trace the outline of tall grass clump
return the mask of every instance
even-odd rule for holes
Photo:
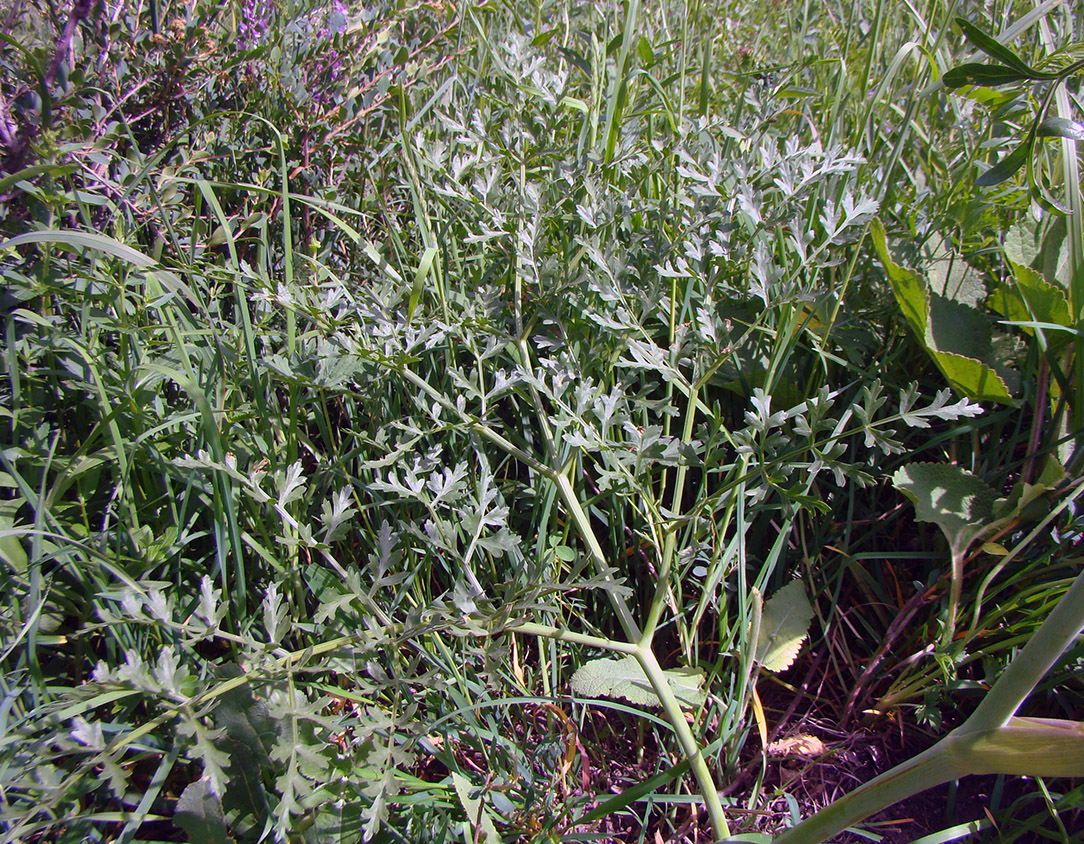
[[[1058,738],[1079,745],[1079,482],[1072,425],[1079,406],[1076,292],[1065,293],[1065,320],[1040,253],[1055,223],[1023,224],[1027,186],[981,193],[987,128],[972,116],[982,91],[952,97],[936,85],[968,48],[955,17],[978,18],[970,5],[659,3],[428,4],[242,3],[75,9],[69,20],[13,5],[4,57],[4,360],[0,535],[3,585],[0,827],[6,840],[511,841],[766,839],[812,814],[781,840],[819,841],[931,782],[977,774],[1080,776],[1072,761],[1043,765],[1023,745]],[[823,812],[824,794],[799,802],[767,757],[797,709],[847,730],[891,716],[950,734],[897,776]],[[1043,18],[1046,49],[1073,39],[1069,13]],[[1061,722],[1012,719],[1036,685],[1050,704],[1022,714]],[[1058,797],[1037,824],[1058,825],[1078,797]],[[995,138],[1022,107],[997,100]],[[781,675],[798,659],[806,680]]]

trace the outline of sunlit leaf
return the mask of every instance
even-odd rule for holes
[[[994,166],[980,175],[976,180],[976,185],[980,187],[989,187],[1000,183],[1008,179],[1021,169],[1027,162],[1033,146],[1033,136],[1029,135],[1015,150],[1003,158]]]
[[[589,697],[602,697],[621,698],[635,705],[658,707],[661,703],[643,669],[633,656],[624,656],[617,658],[599,658],[587,662],[576,671],[571,681],[571,688],[577,694]],[[702,670],[690,668],[667,669],[664,673],[674,694],[682,705],[692,708],[701,706],[706,698],[703,686],[705,678]]]
[[[992,519],[997,496],[995,491],[984,481],[961,467],[949,464],[911,463],[900,468],[892,476],[893,485],[914,503],[917,521],[936,523],[944,533],[954,551],[966,546],[974,536],[979,528]]]
[[[1014,283],[1000,284],[989,298],[988,303],[991,308],[1011,321],[1020,322],[1033,321],[1068,326],[1072,323],[1065,291],[1045,281],[1039,273],[1029,267],[1010,262],[1015,276]],[[1049,343],[1058,344],[1069,339],[1066,335],[1054,332],[1048,335]],[[1029,334],[1034,334],[1034,329],[1024,326],[1023,330]]]
[[[801,581],[792,581],[775,592],[765,603],[757,643],[756,660],[766,671],[777,672],[784,671],[792,664],[808,634],[808,629],[814,613]]]

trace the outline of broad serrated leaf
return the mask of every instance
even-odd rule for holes
[[[363,829],[362,824],[362,808],[359,801],[339,799],[322,803],[316,813],[313,824],[303,832],[303,840],[308,844],[355,844],[362,840]]]
[[[1045,281],[1037,270],[1010,262],[1015,276],[1015,284],[1001,284],[988,299],[989,307],[1009,320],[1020,322],[1037,322],[1068,326],[1071,321],[1069,307],[1065,291]],[[1047,334],[1048,341],[1056,346],[1068,339],[1066,334],[1052,331]],[[1021,329],[1034,336],[1034,328],[1022,324]]]
[[[1009,403],[1013,401],[1003,378],[990,366],[973,358],[948,352],[932,351],[931,353],[937,365],[954,389],[972,399]]]
[[[632,655],[618,658],[600,658],[587,662],[576,671],[571,680],[571,688],[575,693],[588,697],[602,697],[621,698],[635,705],[658,707],[661,703],[643,669]],[[691,708],[700,707],[707,697],[703,688],[705,677],[701,670],[692,668],[667,669],[664,673],[674,694],[682,705]]]
[[[990,327],[984,316],[975,309],[931,291],[925,279],[915,271],[896,264],[888,249],[884,228],[878,219],[870,225],[873,242],[887,274],[892,291],[909,325],[954,389],[972,399],[995,400],[1011,404],[1012,398],[1004,381],[992,365]]]
[[[930,296],[929,319],[925,341],[938,366],[955,389],[973,399],[991,400],[1010,402],[1011,396],[1004,381],[992,365],[990,325],[985,316],[975,309],[936,294]]]
[[[223,733],[216,741],[216,747],[229,754],[230,761],[226,769],[230,779],[223,797],[224,809],[238,811],[240,816],[259,815],[266,809],[266,797],[263,785],[263,775],[271,766],[270,754],[278,734],[277,722],[269,714],[267,704],[253,695],[250,685],[245,684],[222,694],[214,711],[215,726]],[[242,670],[236,666],[227,666],[221,672],[227,677],[239,676]]]
[[[944,533],[954,554],[962,551],[993,516],[997,494],[986,482],[961,467],[949,464],[910,463],[894,472],[892,484],[914,504],[918,521],[936,523]]]
[[[756,649],[756,661],[766,670],[774,672],[784,671],[792,664],[808,634],[808,629],[813,616],[813,609],[806,595],[803,584],[799,581],[793,581],[776,591],[764,606]]]
[[[871,233],[874,245],[886,273],[895,298],[906,320],[920,340],[925,342],[925,338],[929,307],[929,292],[925,281],[918,273],[895,262],[888,248],[885,229],[879,219],[874,219],[871,224]]]
[[[929,321],[925,341],[931,349],[985,361],[989,359],[991,351],[991,333],[988,318],[976,309],[934,293],[930,297]]]
[[[173,819],[174,824],[183,830],[192,844],[231,844],[220,800],[212,791],[207,777],[190,784],[185,788],[177,802]]]
[[[1013,225],[1005,235],[1003,245],[1004,254],[1008,260],[1014,263],[1027,266],[1032,266],[1036,258],[1046,250],[1046,246],[1043,242],[1043,238],[1038,225],[1035,221],[1026,217]]]

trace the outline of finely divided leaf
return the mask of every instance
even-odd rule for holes
[[[775,592],[765,604],[757,643],[756,660],[765,670],[776,672],[784,671],[792,664],[808,634],[808,629],[813,616],[813,609],[806,595],[803,584],[799,581],[793,581]]]
[[[600,658],[588,662],[575,672],[571,681],[571,688],[577,694],[589,697],[614,697],[623,699],[635,705],[658,707],[661,703],[644,671],[633,656],[625,656],[618,658]],[[663,671],[672,691],[683,706],[693,708],[701,706],[707,698],[703,686],[705,679],[703,672],[699,669],[683,668]]]

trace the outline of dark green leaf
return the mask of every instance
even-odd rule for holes
[[[250,686],[246,684],[222,694],[214,713],[215,726],[225,733],[215,742],[218,747],[229,754],[230,760],[228,767],[229,783],[226,789],[223,802],[228,810],[237,810],[241,816],[258,815],[266,809],[266,800],[262,780],[263,773],[271,766],[270,753],[277,737],[277,724],[269,714],[266,703],[254,696]],[[230,677],[239,675],[240,669],[235,666],[229,666],[223,673]]]
[[[231,844],[226,825],[220,800],[210,789],[209,781],[205,778],[187,785],[177,802],[174,817],[174,824],[184,830],[191,844]]]
[[[549,29],[541,32],[534,37],[531,42],[531,46],[538,48],[544,47],[553,37],[558,31],[558,27],[553,27]]]
[[[887,245],[885,229],[879,219],[873,219],[871,226],[871,231],[873,242],[887,275],[891,289],[908,323],[921,341],[925,343],[925,338],[929,308],[929,292],[925,280],[915,271],[897,264],[893,259]]]
[[[984,361],[989,360],[991,355],[991,336],[989,320],[977,309],[932,292],[929,298],[929,319],[926,340],[931,348]]]
[[[976,179],[976,185],[980,187],[986,187],[998,184],[1008,179],[1025,165],[1031,152],[1033,141],[1033,136],[1029,135],[1016,149]]]
[[[641,36],[637,46],[637,53],[643,66],[649,68],[655,64],[655,56],[650,43],[646,37]]]
[[[355,844],[362,839],[362,808],[358,801],[330,800],[321,805],[317,811],[313,825],[303,832],[303,837],[306,844]]]
[[[1010,67],[998,64],[967,63],[953,68],[946,72],[942,77],[942,81],[947,88],[954,89],[968,85],[995,86],[1014,83],[1029,79],[1030,77]]]
[[[1057,78],[1057,74],[1045,73],[1033,68],[1021,59],[1015,52],[963,18],[957,18],[956,21],[967,39],[980,50],[1001,63],[1017,71],[1026,77],[1034,79],[1050,79]]]
[[[1067,118],[1057,117],[1047,117],[1037,128],[1036,133],[1037,137],[1061,137],[1084,141],[1084,124]]]

